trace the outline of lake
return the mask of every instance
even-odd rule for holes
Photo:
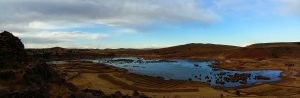
[[[213,68],[209,65],[212,65],[213,61],[205,61],[187,60],[183,59],[167,60],[146,60],[142,58],[132,57],[127,57],[125,58],[106,58],[90,60],[83,60],[86,61],[90,61],[96,63],[102,63],[111,65],[117,67],[127,69],[129,72],[137,74],[158,77],[162,77],[165,79],[181,80],[194,81],[199,81],[210,84],[212,86],[226,87],[230,87],[249,86],[255,84],[272,82],[280,80],[280,74],[283,72],[279,70],[268,70],[246,71],[235,71],[216,68]]]

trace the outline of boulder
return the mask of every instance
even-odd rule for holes
[[[14,67],[14,68],[19,66],[20,65],[24,64],[26,62],[25,57],[26,56],[23,43],[21,41],[18,37],[15,37],[12,33],[5,31],[1,33],[0,34],[0,68],[7,67]]]

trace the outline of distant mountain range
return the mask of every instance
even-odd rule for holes
[[[163,48],[155,49],[97,49],[69,49],[57,47],[44,49],[27,49],[27,52],[30,52],[32,54],[42,54],[49,58],[58,58],[56,57],[63,58],[89,58],[102,57],[125,56],[140,56],[150,58],[196,58],[219,59],[242,58],[262,59],[275,58],[300,58],[300,42],[283,42],[281,43],[263,43],[255,44],[244,47],[232,46],[228,45],[212,44],[207,44],[195,43],[182,45]]]

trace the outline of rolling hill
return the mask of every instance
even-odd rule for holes
[[[300,43],[298,42],[292,42],[288,43],[287,42],[283,43],[265,43],[249,45],[249,46],[239,49],[232,50],[232,53],[228,54],[227,54],[226,58],[258,58],[262,59],[271,58],[300,58]]]

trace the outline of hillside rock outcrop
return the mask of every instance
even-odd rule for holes
[[[49,93],[54,90],[52,89],[54,85],[57,89],[53,89],[55,90],[60,89],[64,89],[66,95],[70,92],[75,89],[75,86],[69,83],[58,75],[55,70],[46,64],[42,59],[39,58],[31,59],[35,61],[28,60],[23,44],[19,38],[14,36],[12,33],[5,31],[0,34],[0,90],[0,98],[46,98],[54,96],[61,97],[65,95],[58,95],[55,93]]]
[[[16,37],[9,32],[5,31],[1,33],[0,34],[0,68],[5,67],[16,67],[25,63],[25,59],[26,57],[23,43],[21,41],[18,37]]]
[[[120,91],[110,95],[105,94],[100,90],[86,89],[81,91],[74,85],[65,80],[61,75],[57,73],[57,71],[50,66],[46,64],[44,55],[39,55],[33,56],[31,55],[27,56],[28,54],[24,51],[24,46],[20,39],[11,34],[10,32],[5,31],[0,34],[0,98],[147,98],[147,96],[140,94],[131,96],[123,95]],[[49,51],[54,55],[60,55],[65,56],[65,49],[56,47]],[[74,54],[74,52],[68,52],[66,53]]]

